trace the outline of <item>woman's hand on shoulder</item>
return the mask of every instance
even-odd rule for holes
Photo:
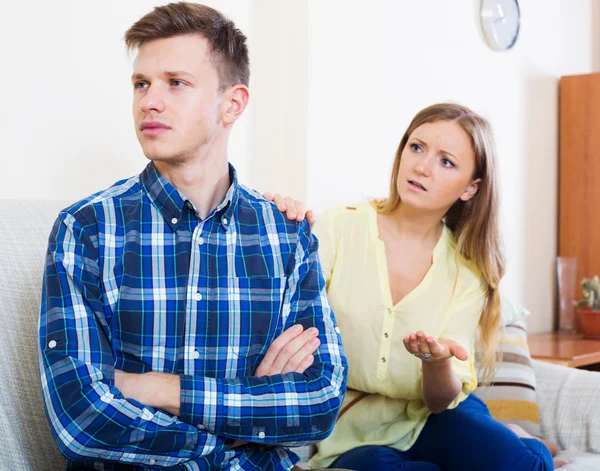
[[[465,348],[453,341],[448,339],[435,339],[420,331],[408,335],[403,338],[404,345],[407,351],[425,361],[429,362],[444,361],[454,357],[465,362],[468,359],[469,355]]]
[[[284,197],[278,193],[274,195],[268,192],[263,195],[267,200],[275,203],[279,211],[286,213],[287,218],[291,220],[295,220],[299,222],[303,221],[305,217],[312,228],[316,220],[312,210],[305,211],[303,203],[290,197]]]

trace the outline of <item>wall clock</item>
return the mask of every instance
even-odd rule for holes
[[[481,0],[480,16],[483,33],[488,44],[492,49],[500,51],[511,49],[516,42],[519,34],[520,26],[520,10],[518,0]]]

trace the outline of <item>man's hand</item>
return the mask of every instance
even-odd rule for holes
[[[408,352],[419,357],[424,361],[432,363],[446,360],[455,357],[463,361],[467,360],[469,356],[468,352],[460,345],[453,341],[446,339],[442,339],[436,340],[431,337],[425,335],[422,331],[418,331],[407,336],[403,340],[404,346]]]
[[[263,195],[268,201],[273,201],[281,212],[286,212],[288,219],[300,222],[306,218],[310,225],[312,227],[316,221],[312,209],[305,212],[303,203],[290,197],[284,197],[279,194],[274,195],[268,192]]]
[[[180,415],[180,379],[178,375],[152,372],[140,374],[126,373],[120,370],[115,369],[115,385],[121,392],[125,398],[131,398],[147,406],[164,410],[175,416]]]
[[[313,354],[317,349],[321,341],[317,338],[318,330],[313,327],[303,331],[303,327],[299,324],[291,327],[274,340],[253,376],[269,376],[291,372],[303,373],[307,368],[311,366],[314,360]]]

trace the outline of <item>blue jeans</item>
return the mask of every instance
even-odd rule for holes
[[[491,417],[486,405],[477,396],[471,395],[454,409],[431,415],[417,440],[411,448],[404,452],[386,446],[365,446],[356,448],[341,455],[330,467],[334,468],[345,468],[360,471],[550,471],[554,469],[552,456],[544,444],[535,439],[520,438],[502,424]]]

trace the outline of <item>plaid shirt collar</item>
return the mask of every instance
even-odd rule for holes
[[[146,193],[150,199],[156,206],[167,223],[175,230],[182,219],[183,214],[186,208],[196,214],[196,209],[191,200],[184,195],[178,190],[159,173],[153,162],[150,162],[143,171],[140,176],[140,181],[144,188]],[[229,162],[229,175],[231,184],[223,200],[214,210],[210,212],[206,219],[219,215],[220,216],[224,226],[227,226],[236,207],[240,193],[237,172],[233,166]]]

